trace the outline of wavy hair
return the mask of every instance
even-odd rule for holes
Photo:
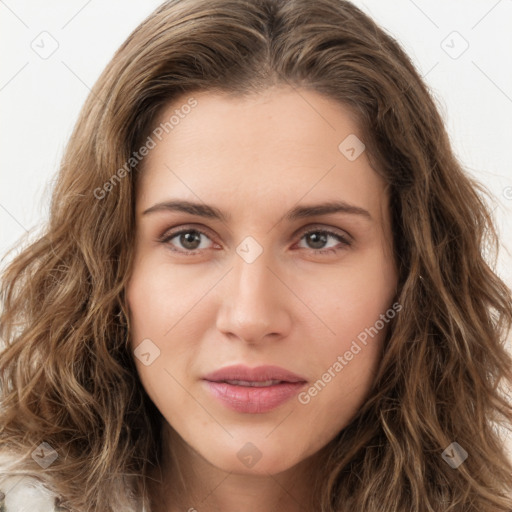
[[[256,94],[275,84],[313,90],[345,105],[356,115],[372,166],[383,176],[390,190],[394,251],[399,273],[397,299],[404,309],[393,321],[370,395],[352,420],[323,450],[325,461],[314,485],[317,509],[323,512],[418,512],[422,511],[511,512],[512,466],[504,446],[504,433],[512,426],[512,408],[506,393],[512,382],[512,359],[505,346],[512,320],[512,293],[493,271],[499,246],[485,188],[471,179],[455,156],[434,98],[400,45],[361,10],[345,0],[172,0],[164,3],[136,28],[115,54],[88,96],[66,148],[51,200],[49,219],[42,233],[19,252],[2,273],[0,333],[5,343],[0,358],[0,448],[19,455],[9,474],[33,474],[62,497],[62,504],[81,512],[125,510],[133,497],[149,508],[150,471],[161,463],[162,416],[142,388],[129,348],[130,324],[123,291],[131,273],[135,230],[134,197],[141,164],[130,160],[148,136],[161,110],[177,97],[200,90],[240,95]],[[44,470],[36,465],[29,454],[44,441],[56,450],[58,458]],[[468,452],[468,458],[455,470],[441,456],[454,441]]]

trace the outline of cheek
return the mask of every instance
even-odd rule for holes
[[[126,289],[126,297],[130,320],[130,346],[141,382],[154,402],[161,389],[165,389],[164,383],[169,377],[165,372],[166,364],[165,360],[166,348],[162,342],[164,331],[170,328],[170,323],[166,321],[165,311],[171,311],[172,304],[168,302],[172,300],[172,295],[164,293],[161,277],[150,262],[139,259]]]
[[[326,424],[333,424],[345,420],[357,411],[371,387],[378,366],[389,324],[397,313],[393,304],[395,292],[395,273],[392,261],[375,251],[350,268],[339,269],[336,279],[330,281],[325,291],[323,301],[318,295],[317,299],[322,305],[320,317],[327,319],[329,329],[322,330],[322,335],[317,337],[314,350],[310,352],[310,360],[315,372],[315,380],[303,396],[302,403],[313,406]]]
[[[130,345],[135,364],[143,386],[155,404],[162,410],[173,404],[175,408],[186,405],[186,395],[180,393],[177,381],[183,382],[185,372],[194,363],[201,337],[196,335],[197,330],[201,330],[206,321],[204,316],[198,317],[198,310],[206,303],[205,296],[211,286],[212,276],[207,276],[202,279],[192,279],[191,271],[185,268],[176,271],[154,258],[147,257],[139,259],[126,289],[126,297],[131,326]],[[171,388],[175,391],[169,394]]]
[[[145,264],[137,266],[126,289],[126,297],[130,318],[131,329],[130,334],[130,345],[133,358],[142,386],[152,401],[163,414],[183,407],[182,396],[175,388],[174,371],[173,365],[182,358],[180,347],[173,335],[172,327],[176,320],[171,313],[181,307],[179,297],[176,293],[169,293],[169,281],[162,278],[161,274],[154,265]],[[170,330],[169,335],[164,334]]]
[[[372,251],[337,267],[332,267],[329,272],[323,275],[298,281],[297,294],[307,298],[307,302],[318,318],[312,320],[318,324],[318,319],[322,320],[323,326],[316,330],[319,345],[331,354],[348,350],[351,341],[359,336],[364,339],[366,333],[391,306],[396,292],[396,277],[393,263],[391,259],[379,251]],[[378,330],[385,330],[379,321]]]
[[[340,317],[335,325],[337,336],[332,341],[319,343],[309,355],[311,366],[317,370],[308,387],[297,397],[306,414],[315,417],[316,432],[310,433],[324,441],[329,440],[348,424],[363,404],[373,384],[380,359],[388,324],[383,323],[382,329],[377,328],[381,326],[380,314],[387,309],[374,306],[370,309],[366,309],[351,317]]]
[[[186,269],[175,270],[155,258],[147,258],[137,264],[131,279],[126,289],[126,296],[132,322],[132,339],[133,343],[141,342],[141,338],[153,336],[161,340],[167,340],[171,335],[175,325],[189,314],[192,306],[207,292],[211,279],[203,281],[192,277]]]

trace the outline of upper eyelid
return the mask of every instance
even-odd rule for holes
[[[318,225],[314,225],[311,227],[305,227],[301,229],[294,233],[294,237],[296,234],[300,234],[304,235],[310,232],[326,232],[330,234],[339,236],[342,238],[348,238],[351,242],[354,238],[345,230],[338,228],[334,228]]]

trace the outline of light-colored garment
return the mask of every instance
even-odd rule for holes
[[[0,481],[0,512],[60,512],[66,510],[58,506],[58,497],[51,492],[40,482],[34,478],[28,477],[12,477],[3,477]]]
[[[11,469],[17,461],[16,456],[10,453],[0,452],[0,512],[68,512],[68,509],[64,508],[59,505],[60,501],[59,497],[45,486],[44,482],[38,478],[30,476],[23,476],[13,475]],[[148,512],[146,508],[138,506],[135,502],[129,505],[123,505],[118,512]]]

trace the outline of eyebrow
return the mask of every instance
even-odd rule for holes
[[[336,213],[342,213],[354,215],[358,215],[369,220],[372,220],[370,213],[366,210],[360,207],[349,204],[343,201],[331,201],[323,203],[299,206],[293,208],[285,214],[284,219],[290,222],[300,219]],[[206,218],[219,220],[223,222],[228,222],[231,217],[218,208],[203,203],[199,203],[183,200],[170,200],[158,203],[143,211],[143,215],[159,211],[178,211]]]

